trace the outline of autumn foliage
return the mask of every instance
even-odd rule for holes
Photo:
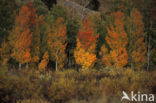
[[[51,27],[53,28],[49,28],[48,39],[48,46],[50,50],[50,55],[52,56],[52,60],[54,60],[56,64],[55,67],[56,65],[56,70],[62,68],[64,65],[64,61],[66,56],[65,51],[66,45],[65,40],[66,42],[66,27],[64,23],[63,22],[63,18],[59,18],[56,22],[56,24]]]
[[[0,0],[0,79],[0,103],[121,103],[121,91],[125,90],[128,93],[132,92],[137,95],[133,102],[154,102],[154,94],[156,94],[156,70],[153,69],[156,67],[156,39],[155,30],[154,13],[155,8],[154,0],[103,0],[103,2],[99,0],[60,0],[53,6],[49,8],[48,4],[51,5],[51,2],[56,0]],[[83,2],[86,4],[85,8],[79,7],[76,3],[79,1]],[[68,14],[73,12],[73,10],[65,11],[71,8],[78,7],[74,10],[77,15]],[[96,7],[100,8],[96,11],[92,11]],[[151,95],[144,96],[144,93]],[[153,13],[154,14],[150,15],[152,9]],[[106,6],[102,4],[106,2]],[[84,9],[81,13],[80,9]],[[150,3],[148,4],[142,5],[145,3]]]
[[[49,61],[49,56],[48,52],[45,52],[43,56],[43,58],[41,62],[39,63],[38,67],[40,71],[45,71],[46,68]]]
[[[11,33],[10,34],[9,38],[11,47],[12,47],[12,57],[21,64],[29,63],[31,60],[31,45],[33,33],[33,31],[32,31],[34,27],[37,22],[37,15],[35,14],[36,10],[35,8],[34,10],[32,3],[27,3],[29,4],[24,5],[21,9],[19,13],[20,14],[16,16],[15,25],[15,26]]]
[[[89,15],[84,21],[80,21],[76,18],[68,19],[68,13],[60,14],[62,12],[63,8],[59,5],[53,8],[50,12],[45,15],[41,15],[37,16],[36,11],[41,9],[37,9],[33,7],[33,2],[25,3],[17,13],[15,20],[15,24],[11,31],[9,35],[8,40],[4,41],[0,47],[0,51],[1,55],[0,57],[1,65],[7,65],[8,62],[12,62],[12,60],[15,60],[15,63],[19,62],[19,69],[22,63],[28,67],[29,64],[33,68],[38,67],[38,69],[42,71],[48,68],[47,65],[51,68],[51,67],[55,67],[56,71],[59,69],[71,67],[81,67],[84,69],[95,67],[96,68],[106,67],[121,68],[129,66],[134,69],[138,69],[144,66],[146,59],[145,60],[146,49],[146,45],[144,41],[145,35],[144,30],[144,25],[141,14],[136,8],[131,8],[129,13],[125,13],[126,10],[110,11],[112,12],[105,15],[107,16],[101,15]]]
[[[76,60],[76,63],[82,66],[82,68],[86,68],[93,67],[94,64],[96,60],[96,55],[94,53],[87,51],[83,48],[82,47],[80,42],[79,41],[78,39],[77,42],[77,47],[75,51],[74,52],[74,56]],[[96,49],[95,48],[94,44],[93,46],[90,47],[92,48]]]
[[[12,55],[16,60],[22,64],[30,62],[31,58],[30,51],[30,46],[31,42],[32,32],[31,34],[28,28],[27,30],[22,33],[23,34],[18,34],[16,38],[16,40],[14,46]]]
[[[81,43],[83,48],[86,49],[88,49],[91,45],[95,43],[97,38],[98,38],[98,36],[95,32],[94,29],[94,25],[91,24],[89,20],[90,19],[86,19],[83,24],[83,28],[79,30],[78,34],[78,38]]]
[[[136,69],[138,69],[144,66],[144,65],[146,61],[146,56],[145,58],[146,50],[146,45],[144,41],[145,34],[144,31],[144,25],[142,19],[143,21],[143,19],[139,11],[135,8],[131,11],[131,17],[130,15],[129,22],[130,20],[128,27],[129,25],[130,39],[130,44],[129,42],[130,48],[129,47],[131,60],[131,66]]]
[[[16,20],[14,21],[16,21],[16,25],[20,26],[21,31],[22,30],[26,28],[28,28],[33,29],[37,23],[38,21],[36,13],[36,9],[34,8],[32,3],[31,2],[29,3],[24,5],[21,9],[18,16],[16,16]]]
[[[106,65],[104,66],[111,66],[119,68],[119,67],[123,67],[127,64],[128,60],[128,56],[126,48],[128,41],[127,34],[124,29],[124,14],[121,12],[117,12],[112,14],[114,18],[114,27],[111,23],[110,27],[111,28],[107,27],[108,36],[106,36],[106,39],[107,43],[111,49],[109,52],[104,44],[101,49],[102,49],[100,55],[101,53],[102,58],[102,62]]]
[[[96,60],[96,55],[93,53],[95,53],[96,41],[97,37],[98,39],[98,35],[94,32],[92,24],[91,26],[88,19],[86,19],[83,24],[83,28],[79,30],[77,42],[77,47],[75,51],[74,52],[74,56],[76,60],[76,64],[77,63],[83,67],[81,68],[88,68],[93,66]]]

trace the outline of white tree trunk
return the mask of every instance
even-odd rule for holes
[[[58,68],[58,64],[56,59],[56,65],[55,63],[56,67],[57,68],[55,68],[57,72]]]
[[[29,68],[29,64],[27,62],[26,64],[26,69],[28,69]]]
[[[58,63],[56,58],[55,66],[56,72],[58,69]],[[56,56],[58,53],[58,49],[56,52]]]
[[[19,70],[21,70],[21,63],[19,63]]]

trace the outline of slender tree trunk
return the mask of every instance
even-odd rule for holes
[[[56,59],[56,65],[55,63],[56,67],[55,70],[56,68],[56,72],[58,68],[57,64],[58,66],[57,61]]]
[[[147,58],[148,62],[147,60],[148,64],[147,65],[147,70],[149,70],[150,64],[150,45],[151,39],[151,35],[149,34],[148,47]],[[150,24],[150,29],[152,29],[152,20]]]
[[[131,68],[133,71],[132,61],[131,63]]]
[[[29,64],[27,62],[26,64],[26,69],[28,69],[29,68]]]
[[[134,62],[133,64],[131,60],[131,68],[134,72]]]
[[[21,63],[19,63],[19,70],[21,70]]]
[[[56,58],[55,66],[56,72],[58,69],[58,63]],[[58,49],[56,52],[56,56],[58,53]]]

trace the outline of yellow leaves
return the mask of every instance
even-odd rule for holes
[[[106,66],[111,66],[111,61],[110,63],[111,59],[109,54],[108,56],[108,50],[104,44],[101,48],[101,50],[99,54],[102,58],[101,61],[101,63],[105,65]]]
[[[114,65],[113,66],[118,68],[123,67],[127,64],[128,60],[128,56],[127,52],[125,48],[120,48],[117,50],[111,51],[110,54],[112,58],[112,61]]]
[[[94,53],[95,52],[96,44],[97,43],[93,43],[92,46],[91,44],[87,51],[91,52],[89,53]]]
[[[104,44],[101,48],[100,54],[101,56],[103,52],[104,54],[108,52],[108,50]]]
[[[74,56],[77,64],[81,65],[83,69],[91,68],[94,64],[96,60],[96,55],[94,54],[95,52],[96,45],[96,41],[99,36],[96,32],[96,29],[95,31],[93,22],[89,21],[89,19],[87,19],[83,22],[83,26],[82,29],[80,29],[78,33],[77,44],[76,50],[74,52]]]
[[[82,48],[78,49],[80,50],[75,50],[74,55],[75,59],[76,57],[76,61],[80,66],[81,64],[82,68],[87,68],[85,69],[92,67],[94,64],[96,60],[96,55],[92,53],[87,52]]]
[[[89,68],[93,66],[96,60],[96,56],[93,51],[93,47],[95,52],[95,45],[92,45],[90,49],[86,50],[85,49],[81,47],[81,43],[80,43],[78,39],[77,41],[77,47],[75,51],[74,52],[74,56],[76,60],[76,63],[82,66],[83,69],[85,69]]]
[[[106,66],[112,66],[118,68],[123,67],[127,64],[128,60],[128,55],[125,48],[121,48],[113,50],[112,49],[109,53],[108,50],[105,46],[104,44],[101,48],[100,56],[102,57],[101,61],[103,65],[104,64]]]
[[[41,62],[40,62],[38,66],[39,70],[44,71],[45,71],[45,67],[46,68],[49,61],[49,56],[48,52],[45,52],[43,56],[43,58]]]

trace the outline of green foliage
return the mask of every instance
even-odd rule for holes
[[[96,18],[94,20],[95,25],[95,29],[97,29],[97,33],[99,34],[98,42],[97,40],[96,53],[97,57],[100,58],[99,53],[103,44],[104,44],[108,47],[106,48],[109,48],[109,46],[106,41],[105,39],[108,34],[107,33],[106,27],[110,25],[112,23],[112,19],[110,15],[101,14],[101,18],[100,19]]]
[[[44,21],[42,21],[40,25],[40,48],[39,46],[40,52],[40,57],[42,57],[47,50],[48,52],[48,42],[47,44],[48,36],[48,29],[49,25]],[[42,16],[40,16],[40,19],[43,20]]]
[[[149,0],[149,2],[148,7],[143,11],[146,11],[144,17],[145,15],[144,19],[145,18],[144,20],[145,24],[145,29],[147,33],[146,34],[146,38],[149,38],[146,40],[148,40],[147,44],[149,48],[150,52],[149,50],[150,54],[150,64],[152,69],[152,66],[156,65],[156,34],[155,36],[156,31],[155,20],[156,20],[155,15],[155,13],[152,13],[156,10],[155,6],[156,2],[153,0]]]
[[[68,16],[66,9],[62,6],[57,4],[58,5],[54,5],[53,7],[45,17],[45,21],[50,27],[50,28],[54,25],[55,25],[57,19],[59,18],[63,18],[64,21],[62,22],[67,23],[68,19],[69,19]]]
[[[74,58],[73,54],[74,56],[74,50],[76,47],[76,40],[79,28],[80,28],[80,23],[78,19],[76,18],[72,19],[69,19],[66,26],[67,26],[67,39],[66,43],[67,41],[66,52],[68,60],[67,63],[67,67],[71,67],[75,62]]]
[[[54,5],[50,12],[50,16],[51,14],[53,16],[55,21],[59,18],[62,17],[66,23],[67,19],[68,21],[68,15],[66,9],[62,6],[58,4],[56,5]]]
[[[44,3],[43,4],[42,0],[34,0],[33,5],[34,3],[34,7],[38,10],[36,12],[38,16],[43,15],[49,14],[48,13],[48,9]]]
[[[0,22],[1,20],[0,27],[0,46],[3,41],[7,41],[8,39],[7,40],[9,33],[9,32],[12,28],[14,24],[14,20],[16,12],[17,6],[15,0],[7,1],[9,0],[1,0],[0,3]]]

